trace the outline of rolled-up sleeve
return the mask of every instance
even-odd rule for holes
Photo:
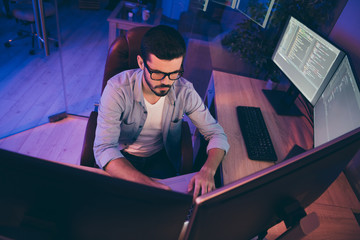
[[[121,94],[113,88],[113,86],[110,81],[105,88],[100,101],[95,138],[94,145],[94,153],[97,164],[102,168],[104,168],[108,162],[114,159],[118,158],[123,157],[119,149],[119,144],[120,128],[121,122],[120,118],[124,108],[123,100],[122,102],[121,98]]]
[[[218,148],[222,149],[227,153],[230,147],[228,142],[227,137],[223,129],[217,121],[218,120],[214,119],[198,94],[194,91],[189,92],[186,97],[187,107],[187,114],[193,123],[198,129],[199,131],[209,143],[208,142],[207,151],[213,148]]]

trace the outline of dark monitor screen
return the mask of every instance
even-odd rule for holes
[[[313,105],[315,104],[343,57],[345,54],[336,47],[300,22],[293,17],[290,17],[283,34],[272,57],[273,61],[296,87],[305,98]]]
[[[360,92],[348,58],[346,55],[319,99],[314,108],[314,145],[318,146],[356,128],[360,127]]]
[[[84,239],[89,240],[94,239],[177,239],[180,233],[192,202],[192,196],[175,192],[159,189],[118,179],[72,167],[19,154],[3,150],[0,151],[0,236],[12,239],[25,239],[20,237],[26,235],[26,239]]]
[[[284,161],[278,164],[241,179],[205,195],[198,197],[185,235],[185,239],[252,239],[286,218],[291,218],[292,214],[296,215],[298,208],[294,208],[294,206],[304,209],[322,195],[330,185],[339,175],[348,163],[360,149],[360,127],[325,144]],[[286,214],[286,209],[294,209]]]

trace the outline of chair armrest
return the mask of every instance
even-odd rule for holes
[[[86,128],[84,139],[83,146],[81,154],[80,165],[84,166],[95,167],[99,168],[96,163],[95,160],[93,149],[94,142],[95,138],[95,132],[97,124],[97,120],[98,112],[94,111],[92,111],[89,118]]]
[[[185,174],[193,172],[193,150],[192,139],[190,129],[188,122],[184,121],[182,121],[181,142],[181,163],[180,174]]]

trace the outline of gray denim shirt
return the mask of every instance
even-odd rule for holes
[[[143,71],[140,69],[135,69],[122,72],[116,75],[109,80],[105,88],[100,101],[95,140],[94,145],[94,152],[97,164],[103,168],[110,160],[123,157],[119,149],[124,149],[135,141],[139,135],[145,123],[147,113],[142,90],[142,81]],[[180,80],[175,81],[165,98],[162,123],[163,141],[166,151],[176,170],[179,171],[181,162],[181,148],[180,144],[181,138],[181,123],[185,113],[208,141],[207,150],[214,148],[219,148],[228,151],[229,147],[228,141],[223,129],[212,116],[191,83],[183,78],[178,79]]]

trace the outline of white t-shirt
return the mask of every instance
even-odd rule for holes
[[[153,155],[159,151],[163,148],[162,127],[162,119],[165,97],[161,97],[155,104],[151,104],[144,98],[147,109],[147,117],[145,123],[141,132],[137,139],[134,143],[130,145],[126,148],[126,152],[136,156],[143,157],[147,157]]]

